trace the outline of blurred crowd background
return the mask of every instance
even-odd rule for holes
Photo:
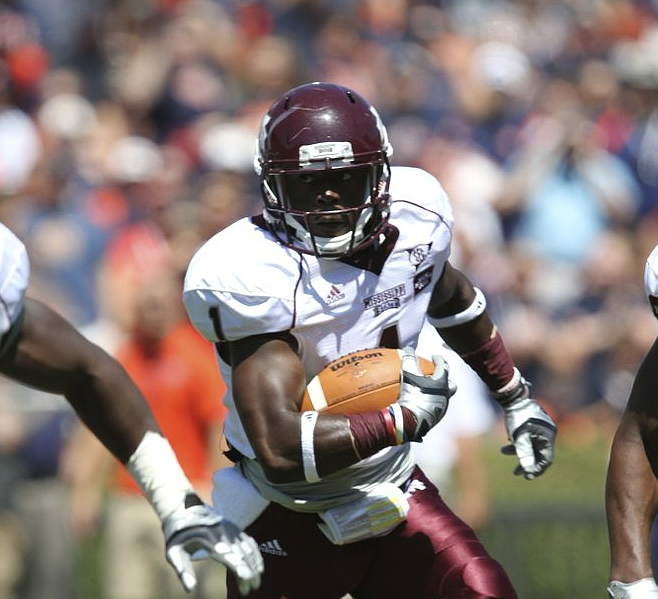
[[[658,0],[5,0],[0,2],[0,217],[27,245],[32,265],[31,294],[53,305],[108,351],[121,353],[131,341],[152,354],[171,328],[184,324],[179,281],[196,246],[237,218],[260,211],[260,198],[252,164],[258,122],[272,100],[290,87],[315,79],[350,85],[375,105],[387,126],[394,149],[393,163],[420,166],[438,177],[451,197],[456,215],[453,261],[483,290],[510,349],[537,396],[560,423],[563,442],[578,443],[603,430],[610,434],[626,401],[637,366],[655,337],[656,325],[641,288],[644,260],[658,240]],[[82,472],[100,473],[78,461],[92,451],[71,451],[77,440],[75,420],[64,402],[1,381],[0,398],[0,598],[69,599],[75,567],[69,548],[101,519],[89,500],[69,501]],[[149,366],[154,398],[173,381],[155,375],[173,371],[165,362]],[[47,549],[45,527],[53,527],[52,545]],[[213,436],[199,424],[199,434]]]

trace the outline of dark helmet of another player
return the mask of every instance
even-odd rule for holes
[[[261,179],[261,190],[265,206],[264,215],[272,231],[282,243],[299,251],[329,258],[339,258],[364,248],[379,236],[388,219],[390,208],[388,191],[390,174],[389,158],[392,152],[385,129],[374,107],[350,88],[328,83],[311,83],[294,88],[276,100],[263,118],[260,128],[255,168]]]

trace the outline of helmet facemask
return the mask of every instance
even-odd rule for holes
[[[266,217],[280,241],[286,245],[303,253],[311,253],[322,258],[341,258],[364,248],[375,240],[388,220],[390,202],[388,194],[389,164],[386,159],[382,164],[366,164],[344,168],[319,168],[289,170],[265,175],[262,180],[263,196],[267,198],[265,211]]]

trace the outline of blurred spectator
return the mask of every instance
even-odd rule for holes
[[[38,21],[32,13],[23,9],[20,2],[3,2],[0,6],[0,70],[2,81],[3,104],[7,99],[18,108],[30,113],[38,99],[39,87],[50,66],[51,59],[41,40],[42,31]]]
[[[245,178],[236,173],[227,172],[223,173],[212,173],[201,179],[196,190],[196,197],[201,213],[199,218],[202,238],[207,239],[242,217],[255,212],[256,203],[259,199],[253,194],[250,198],[250,193]]]
[[[505,251],[505,242],[501,220],[494,204],[503,191],[506,178],[504,171],[494,160],[475,145],[434,136],[429,138],[417,147],[414,163],[436,176],[450,197],[455,215],[455,226],[453,234],[456,241],[456,256],[453,260],[458,264],[466,264],[488,295],[495,295],[499,287],[504,284],[504,272],[497,268],[495,278],[487,275],[487,269],[479,266],[482,262],[490,264],[495,254]],[[486,247],[488,252],[480,252],[481,247]],[[392,135],[392,144],[397,141]]]
[[[49,160],[36,165],[23,189],[22,198],[21,222],[17,229],[26,240],[26,246],[30,252],[33,282],[37,294],[41,297],[48,297],[51,304],[56,303],[72,322],[83,325],[97,318],[96,278],[100,262],[118,223],[102,223],[95,220],[84,204],[82,198],[70,195],[75,192],[70,188],[65,165]]]
[[[627,226],[632,223],[639,206],[639,189],[630,172],[621,160],[601,147],[591,122],[578,111],[567,105],[562,111],[535,115],[521,134],[523,141],[511,159],[509,178],[501,193],[497,208],[506,215],[510,242],[534,258],[536,272],[550,276],[552,267],[558,269],[563,282],[551,295],[537,295],[533,301],[557,304],[572,300],[573,290],[570,286],[608,228],[615,226]],[[547,90],[548,99],[558,89]]]
[[[516,306],[507,312],[499,325],[510,338],[510,350],[521,357],[533,378],[534,392],[564,418],[583,410],[604,409],[597,415],[598,425],[605,425],[604,416],[615,417],[626,401],[633,376],[649,343],[651,316],[641,314],[647,307],[635,274],[642,272],[643,260],[632,238],[620,231],[608,231],[599,238],[580,274],[580,278],[568,302],[549,310],[531,300],[538,292],[535,276],[527,277],[523,288],[517,288]]]
[[[75,553],[67,517],[67,489],[60,476],[59,461],[75,420],[74,413],[63,399],[49,394],[7,384],[3,379],[0,383],[0,418],[2,422],[0,433],[0,544],[3,558],[0,567],[0,597],[11,599],[70,599],[74,590]]]
[[[176,262],[170,242],[170,237],[178,227],[187,225],[187,220],[173,222],[169,217],[169,210],[182,193],[185,176],[185,162],[167,154],[155,142],[142,136],[130,135],[119,139],[109,147],[105,164],[108,174],[108,181],[130,208],[131,220],[113,236],[104,254],[100,272],[100,296],[102,300],[101,312],[122,329],[129,330],[133,327],[135,295],[144,276],[168,263]]]
[[[42,150],[42,146],[37,129],[34,122],[22,106],[22,102],[15,97],[13,76],[6,62],[0,57],[0,193],[6,195],[18,192],[26,182],[32,169],[39,160]],[[13,19],[16,15],[10,18],[7,11],[0,8],[0,52],[7,50],[2,47],[9,42],[3,39],[3,26],[10,24],[14,25]]]
[[[16,595],[18,585],[23,569],[24,556],[26,552],[26,546],[29,540],[20,521],[17,517],[12,499],[12,491],[15,487],[19,479],[19,468],[15,454],[24,436],[24,421],[13,404],[3,393],[0,398],[0,553],[3,557],[0,567],[0,598],[13,599]]]
[[[181,282],[176,272],[153,264],[153,271],[140,280],[136,298],[134,324],[127,340],[114,353],[146,397],[164,433],[168,436],[185,472],[200,493],[209,499],[211,473],[219,467],[229,465],[220,448],[224,413],[222,399],[225,387],[217,374],[214,353],[183,317],[181,297]],[[71,513],[74,532],[83,536],[95,529],[99,522],[108,470],[112,470],[103,522],[104,555],[103,572],[107,599],[158,599],[187,597],[175,575],[165,560],[159,523],[125,469],[117,464],[108,453],[86,429],[80,428],[67,451],[65,469],[71,485]],[[223,571],[215,562],[202,568],[199,597],[222,597],[224,590]]]
[[[290,88],[303,82],[301,77],[294,46],[290,40],[279,36],[272,35],[262,37],[256,40],[239,62],[240,71],[233,74],[238,78],[238,82],[249,100],[267,101]]]
[[[382,66],[383,58],[386,54],[383,48],[363,38],[358,28],[358,21],[350,18],[344,14],[339,13],[333,15],[320,31],[316,41],[317,47],[318,63],[314,73],[310,75],[309,80],[323,80],[344,85],[367,97],[377,97],[379,91],[378,76]]]

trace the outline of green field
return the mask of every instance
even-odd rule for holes
[[[604,487],[610,436],[603,432],[580,435],[577,428],[558,440],[555,464],[539,479],[527,481],[511,474],[513,463],[510,458],[499,454],[499,437],[488,440],[486,456],[493,506],[493,515],[489,524],[478,533],[489,550],[505,567],[513,581],[521,599],[603,599],[606,595],[609,553],[604,511]]]

